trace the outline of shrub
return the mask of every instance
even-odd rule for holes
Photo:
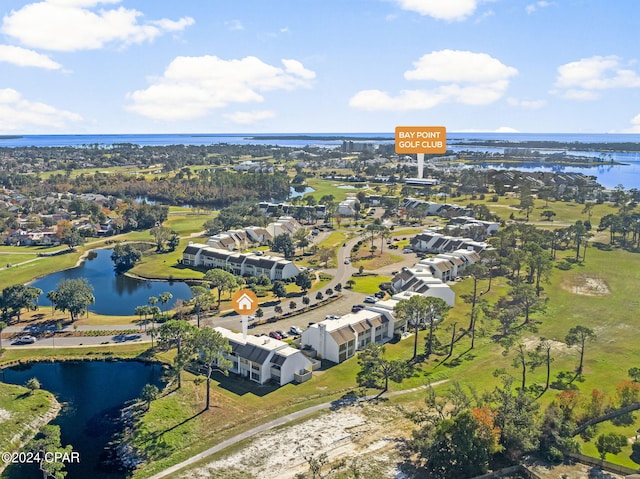
[[[557,264],[557,268],[561,270],[566,271],[570,270],[572,268],[572,264],[570,262],[566,261],[562,261]]]

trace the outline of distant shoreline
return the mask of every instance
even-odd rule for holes
[[[245,136],[249,139],[264,140],[302,140],[325,141],[340,141],[338,140],[347,141],[394,141],[394,138],[390,137],[385,137],[375,136],[369,137],[351,136],[337,135],[333,136],[327,135],[297,135],[293,134],[291,135],[275,135]]]
[[[519,148],[558,150],[577,151],[600,151],[623,152],[640,152],[640,142],[610,142],[586,143],[577,141],[573,142],[550,141],[538,140],[521,141],[501,140],[475,140],[469,141],[463,140],[451,144],[457,147],[466,146],[478,147]]]
[[[0,140],[7,140],[20,139],[24,137],[21,135],[0,135]]]

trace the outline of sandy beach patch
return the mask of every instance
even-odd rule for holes
[[[585,296],[602,296],[609,295],[611,292],[607,284],[604,279],[598,276],[583,274],[576,274],[568,277],[561,285],[563,289],[572,293]]]
[[[257,435],[239,451],[181,475],[185,478],[210,478],[215,471],[232,471],[245,474],[249,477],[276,479],[292,479],[298,474],[308,471],[309,467],[305,458],[318,457],[323,453],[327,454],[329,463],[343,459],[348,463],[356,458],[363,468],[372,461],[384,469],[384,477],[392,478],[398,476],[397,463],[397,438],[403,428],[390,427],[390,422],[397,413],[374,406],[375,412],[365,411],[363,407],[355,405],[342,408],[296,424],[276,429]]]

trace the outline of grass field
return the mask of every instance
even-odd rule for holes
[[[17,449],[18,444],[11,439],[16,435],[21,439],[25,438],[24,433],[28,434],[32,431],[26,430],[25,425],[33,421],[35,416],[44,416],[51,406],[53,402],[53,395],[47,391],[41,390],[37,390],[30,393],[29,390],[21,386],[0,383],[0,420],[3,424],[0,428],[0,443],[3,451],[11,452]]]
[[[351,291],[367,294],[372,294],[380,290],[379,286],[381,283],[390,281],[391,277],[382,275],[376,275],[366,276],[352,276],[351,279],[355,281],[355,285],[351,289]]]

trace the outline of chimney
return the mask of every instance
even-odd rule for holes
[[[325,343],[326,329],[326,325],[319,322],[318,327],[318,332],[319,336],[318,345],[318,355],[320,359],[324,359],[325,357]]]

